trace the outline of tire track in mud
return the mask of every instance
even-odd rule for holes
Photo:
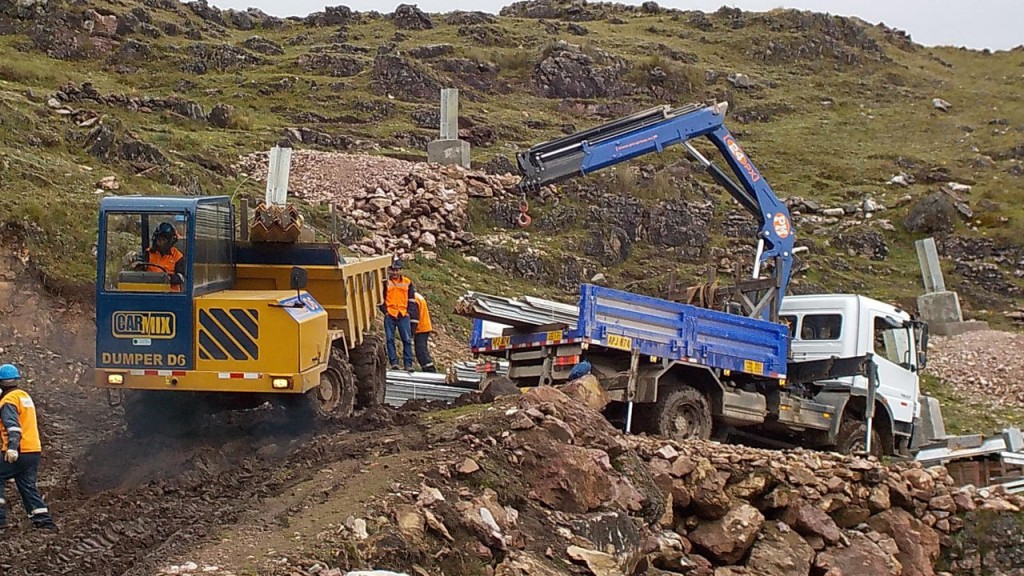
[[[8,528],[0,537],[0,574],[12,576],[83,574],[102,576],[141,576],[151,574],[170,559],[217,537],[219,529],[236,523],[248,511],[259,508],[262,499],[274,496],[311,477],[327,462],[363,457],[380,446],[376,440],[396,432],[389,424],[395,415],[384,408],[347,421],[328,423],[315,433],[293,433],[238,427],[206,431],[205,438],[189,444],[176,441],[138,441],[128,438],[115,438],[94,447],[93,453],[76,461],[79,490],[55,502],[49,502],[62,532],[52,533],[32,530],[20,507],[10,511]],[[92,477],[88,468],[104,467]]]

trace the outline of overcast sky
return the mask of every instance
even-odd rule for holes
[[[713,12],[723,5],[734,6],[747,11],[763,11],[783,7],[859,17],[871,23],[881,22],[909,33],[915,42],[925,45],[950,45],[981,49],[1004,50],[1024,44],[1024,0],[786,0],[660,0],[659,6]],[[496,13],[504,6],[511,4],[512,0],[383,0],[334,0],[329,5],[343,4],[357,11],[376,10],[383,13],[391,12],[400,3],[416,4],[424,12],[435,13],[457,10],[474,10]],[[210,4],[223,8],[243,9],[255,6],[274,16],[302,16],[324,9],[324,2],[315,0],[209,0]],[[642,0],[626,0],[622,4],[640,4]]]

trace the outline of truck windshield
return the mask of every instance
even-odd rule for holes
[[[155,292],[176,293],[182,291],[186,278],[187,259],[185,253],[188,235],[188,221],[186,213],[107,213],[105,218],[106,242],[102,248],[105,262],[104,279],[104,289],[109,291],[130,292]]]

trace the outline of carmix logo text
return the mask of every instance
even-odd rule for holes
[[[115,338],[135,338],[174,339],[176,332],[175,314],[170,312],[138,312],[118,311],[113,314],[112,323],[112,333]]]

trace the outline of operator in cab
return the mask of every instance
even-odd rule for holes
[[[180,292],[183,286],[186,261],[183,254],[174,246],[179,238],[173,225],[169,222],[161,222],[153,233],[151,245],[145,252],[146,259],[144,263],[155,265],[147,267],[152,271],[166,272],[170,276],[171,291]]]

